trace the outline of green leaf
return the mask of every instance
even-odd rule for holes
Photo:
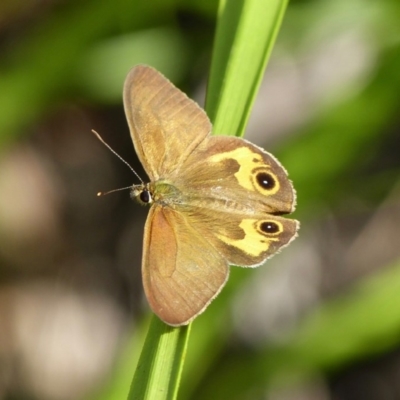
[[[157,317],[153,316],[132,383],[128,399],[131,400],[152,400],[175,399],[177,395],[183,364],[185,357],[190,328],[190,324],[187,326],[176,328],[171,327],[165,324]]]
[[[280,25],[287,1],[255,0],[229,0],[221,2],[207,98],[206,110],[214,124],[214,133],[234,133],[239,136],[243,134],[263,73]],[[169,328],[155,317],[149,331],[132,384],[129,399],[176,399],[189,331],[189,327]],[[202,343],[208,346],[213,342],[215,332],[210,326],[209,333]],[[196,377],[202,374],[191,374]],[[192,363],[192,369],[196,363]]]
[[[287,5],[287,0],[228,0],[220,2],[219,15],[207,94],[206,109],[207,113],[214,125],[213,134],[228,134],[242,136],[268,60]],[[231,272],[230,280],[219,297],[211,306],[195,323],[197,328],[193,330],[192,337],[193,348],[188,354],[187,368],[184,372],[183,389],[183,398],[189,398],[196,385],[223,347],[227,336],[230,332],[230,328],[224,316],[228,309],[228,305],[238,285],[234,285],[233,278],[243,277],[244,274],[251,274],[251,271],[237,270]],[[213,352],[208,351],[212,346]]]
[[[243,135],[257,91],[284,15],[288,0],[227,0],[220,3],[218,26],[214,46],[212,64],[206,102],[206,110],[214,126],[214,134],[235,134],[239,137]]]

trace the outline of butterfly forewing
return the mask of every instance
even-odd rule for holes
[[[180,91],[169,81],[154,69],[144,66],[137,66],[130,71],[125,81],[124,88],[124,106],[134,146],[141,162],[147,173],[152,181],[162,178],[170,177],[180,172],[180,167],[187,158],[207,136],[211,130],[210,121],[202,109],[193,101]]]
[[[186,324],[201,312],[221,290],[228,277],[228,264],[222,255],[189,224],[184,214],[179,213],[169,208],[165,208],[155,205],[150,211],[146,224],[143,248],[143,259],[142,270],[145,293],[152,310],[165,322],[174,326]]]

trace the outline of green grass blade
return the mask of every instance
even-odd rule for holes
[[[287,4],[287,0],[227,0],[220,3],[218,27],[214,46],[212,64],[206,102],[206,109],[209,116],[214,125],[214,134],[234,134],[242,136],[249,117],[251,108],[257,92],[267,62],[276,38]]]
[[[155,316],[153,316],[137,367],[132,382],[128,400],[170,400],[176,398],[186,351],[190,329],[190,325],[185,327],[173,328],[165,324]]]
[[[206,102],[206,111],[214,125],[214,134],[228,134],[242,136],[260,83],[287,5],[287,0],[241,0],[227,0],[220,3],[219,14]],[[232,271],[230,281],[223,292],[209,310],[198,321],[192,335],[193,347],[189,353],[185,371],[182,392],[184,398],[190,398],[202,376],[222,349],[226,339],[224,335],[229,335],[229,326],[225,326],[222,336],[220,327],[223,316],[232,295],[234,285],[231,279],[240,271]],[[212,346],[213,352],[208,351]]]
[[[253,102],[280,25],[287,2],[286,0],[228,0],[221,2],[219,18],[207,97],[206,110],[214,124],[214,133],[232,133],[242,135],[248,119]],[[138,399],[172,399],[176,397],[188,336],[188,328],[169,328],[154,317],[149,331],[132,384],[129,400]]]

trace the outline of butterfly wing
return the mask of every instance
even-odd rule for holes
[[[142,164],[151,180],[155,181],[166,176],[170,177],[179,174],[180,167],[188,157],[207,136],[211,130],[211,125],[209,119],[201,108],[158,72],[150,67],[140,65],[135,67],[129,72],[124,85],[124,107],[135,149]]]
[[[218,211],[205,207],[191,205],[185,208],[185,216],[192,229],[208,243],[208,245],[216,249],[226,259],[229,264],[234,265],[248,267],[254,267],[260,265],[273,255],[289,244],[296,237],[299,224],[297,221],[269,214],[255,213],[251,215],[245,213],[233,212],[222,209]]]
[[[232,264],[246,266],[258,265],[296,238],[299,222],[280,216],[294,211],[295,205],[295,192],[285,170],[274,157],[260,148],[242,139],[233,137],[214,136],[205,141],[187,161],[180,176],[174,183],[180,190],[184,189],[186,203],[177,207],[185,215],[191,226],[225,257]]]
[[[215,248],[191,226],[185,215],[170,208],[154,205],[150,210],[146,224],[143,251],[142,273],[145,293],[152,310],[165,322],[170,325],[177,326],[186,324],[202,312],[223,287],[228,277],[228,264],[221,253]]]
[[[206,205],[208,201],[214,202],[208,206],[224,209],[228,208],[233,212],[242,210],[251,214],[257,212],[278,215],[287,214],[293,212],[296,204],[296,194],[285,170],[276,158],[261,148],[243,139],[229,136],[209,136],[187,160],[179,176],[173,182],[179,188],[183,188],[188,197],[193,200],[203,198]]]

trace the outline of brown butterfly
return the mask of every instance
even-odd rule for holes
[[[143,249],[142,272],[145,293],[151,308],[158,317],[170,326],[186,325],[202,312],[219,293],[228,279],[230,264],[248,267],[258,266],[296,237],[299,223],[280,216],[292,212],[295,207],[295,192],[284,168],[271,154],[243,139],[230,136],[210,136],[212,126],[205,112],[162,75],[151,67],[138,65],[129,72],[124,85],[124,106],[135,150],[151,182],[132,186],[131,197],[151,206],[145,227]]]

